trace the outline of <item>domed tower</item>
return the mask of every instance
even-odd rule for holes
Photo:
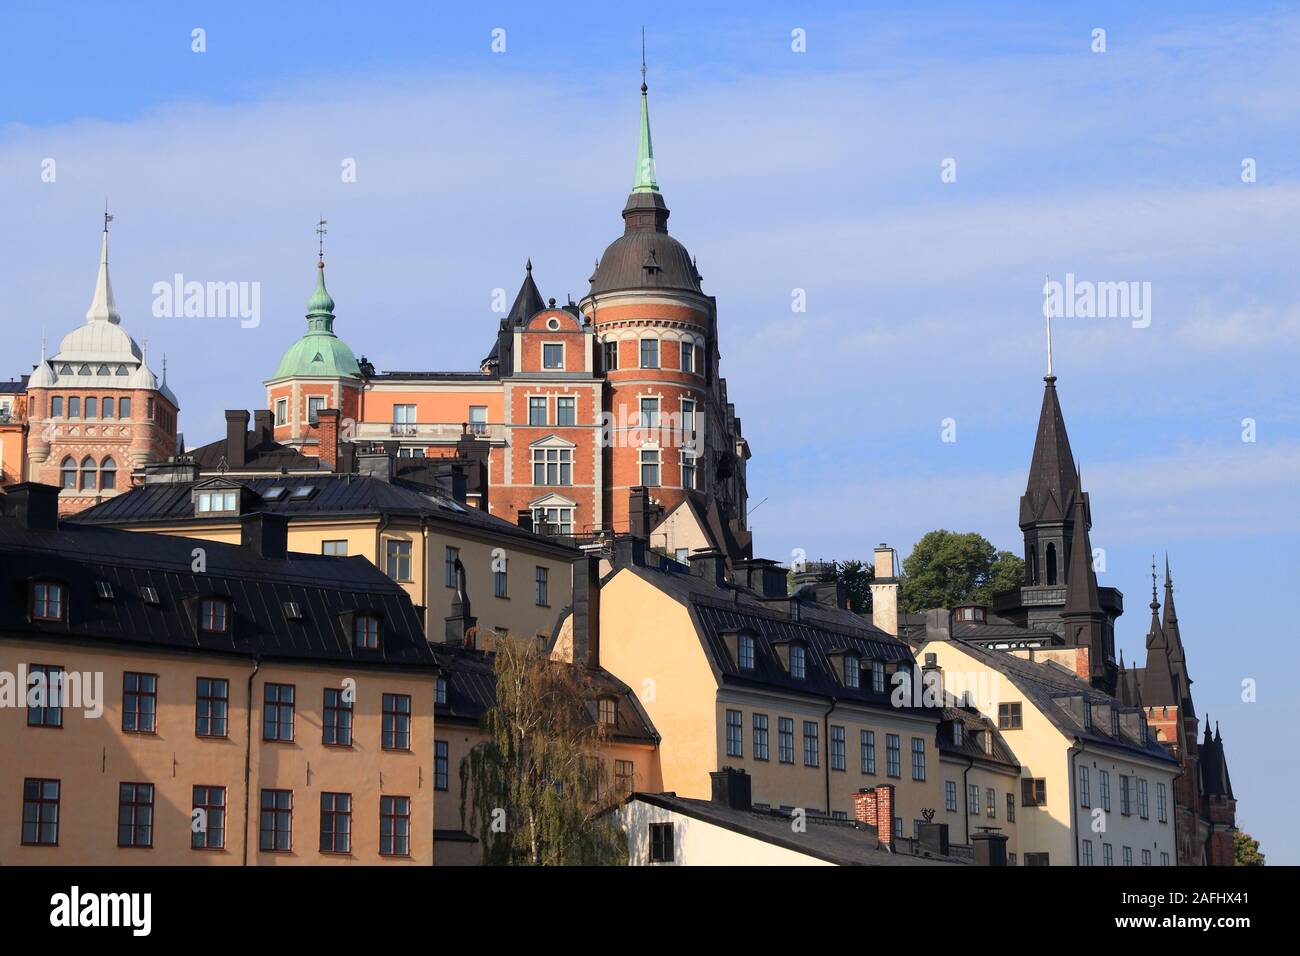
[[[660,520],[689,502],[694,505],[696,523],[707,528],[707,541],[691,541],[692,546],[711,545],[740,556],[751,547],[745,524],[746,497],[744,470],[749,453],[732,406],[726,402],[725,381],[720,378],[715,299],[702,291],[700,274],[685,247],[668,233],[669,212],[657,182],[648,113],[648,91],[643,75],[638,153],[633,187],[622,213],[625,232],[606,248],[590,280],[591,288],[579,307],[593,326],[601,369],[607,380],[604,445],[604,513],[607,525],[620,532],[630,528],[630,489],[645,485]],[[651,535],[651,545],[673,551],[683,549]]]
[[[315,288],[307,303],[307,331],[285,353],[274,375],[264,383],[267,389],[267,403],[274,415],[274,440],[310,455],[319,454],[321,442],[318,427],[318,412],[328,408],[339,409],[342,421],[339,426],[347,432],[347,424],[358,419],[363,381],[359,365],[352,349],[334,333],[334,301],[325,288],[323,252],[317,263]]]

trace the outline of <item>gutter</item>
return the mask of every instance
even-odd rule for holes
[[[830,707],[823,716],[823,731],[826,751],[825,770],[825,805],[827,817],[831,815],[830,779],[831,767],[831,742],[829,730],[829,717],[839,704],[838,698],[832,697]],[[846,741],[846,765],[847,763],[847,739]],[[892,819],[889,824],[892,828]]]
[[[254,666],[248,677],[247,686],[247,701],[245,757],[244,804],[244,816],[242,865],[247,867],[248,863],[250,819],[249,814],[251,778],[251,754],[252,696],[254,679],[260,669],[262,656],[258,655],[254,659]]]
[[[968,765],[963,772],[963,787],[961,800],[959,806],[969,800],[969,792],[967,780],[968,774],[974,765],[974,758],[967,756]],[[970,845],[970,806],[964,808],[963,816],[965,823],[965,844]]]
[[[1076,736],[1073,744],[1069,751],[1070,757],[1070,781],[1068,790],[1070,799],[1070,811],[1071,829],[1074,835],[1073,866],[1079,866],[1081,861],[1080,846],[1080,837],[1078,819],[1078,806],[1076,790],[1077,784],[1076,758],[1084,752],[1086,746],[1082,740]]]

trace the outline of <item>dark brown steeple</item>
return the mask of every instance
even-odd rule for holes
[[[1089,647],[1090,680],[1094,687],[1112,695],[1116,692],[1117,673],[1110,642],[1106,615],[1100,605],[1088,531],[1085,502],[1082,494],[1074,494],[1073,530],[1065,604],[1061,612],[1067,645]]]
[[[1157,600],[1157,588],[1154,558],[1152,568],[1152,580],[1151,621],[1146,639],[1147,656],[1142,683],[1144,705],[1151,707],[1179,706],[1182,702],[1170,657],[1168,642],[1159,618],[1160,605]]]
[[[1166,639],[1169,657],[1177,684],[1179,694],[1189,712],[1191,708],[1191,695],[1190,686],[1192,682],[1187,672],[1185,651],[1181,640],[1174,600],[1169,561],[1166,554],[1166,570],[1164,586],[1164,604],[1162,620],[1162,629]]]
[[[1026,489],[1020,500],[1020,526],[1024,534],[1027,585],[1060,585],[1065,583],[1068,569],[1066,563],[1075,524],[1073,517],[1075,496],[1083,496],[1085,503],[1084,528],[1091,523],[1086,508],[1086,496],[1082,493],[1055,386],[1056,377],[1050,373],[1044,378],[1045,387]]]

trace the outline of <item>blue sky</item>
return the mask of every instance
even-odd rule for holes
[[[224,408],[260,406],[263,380],[302,327],[320,213],[331,221],[326,256],[341,336],[381,367],[472,369],[491,343],[493,289],[516,290],[529,255],[544,296],[582,295],[593,261],[616,235],[633,168],[641,23],[647,28],[657,169],[675,235],[691,249],[719,306],[724,372],[755,455],[749,469],[758,549],[768,556],[865,557],[879,540],[906,551],[929,528],[974,530],[1018,550],[1017,512],[1042,390],[1042,276],[1152,283],[1152,325],[1139,330],[1123,319],[1058,319],[1054,337],[1061,402],[1094,508],[1094,544],[1108,551],[1102,581],[1127,595],[1118,638],[1128,660],[1141,655],[1151,554],[1170,552],[1198,706],[1223,726],[1242,822],[1275,861],[1300,862],[1300,839],[1286,825],[1296,766],[1274,746],[1300,712],[1285,682],[1300,662],[1291,596],[1300,557],[1300,411],[1295,368],[1300,349],[1300,109],[1300,10],[1281,4],[1223,13],[1209,4],[996,5],[976,15],[963,4],[928,4],[924,12],[754,3],[716,11],[699,4],[575,5],[561,13],[505,4],[458,13],[423,4],[321,4],[137,5],[125,12],[87,4],[33,5],[0,13],[0,281],[7,303],[0,344],[10,376],[35,362],[43,327],[54,342],[81,321],[92,289],[103,198],[114,206],[113,279],[125,326],[167,362],[191,445],[217,437]],[[151,318],[151,285],[178,272],[194,279],[260,281],[263,319],[254,330],[228,320]],[[193,28],[206,29],[207,53],[190,52]],[[1242,418],[1257,421],[1258,441],[1241,442]],[[957,442],[939,440],[944,418],[956,419]],[[793,29],[806,30],[807,53],[791,52]],[[792,290],[806,290],[807,312],[791,312]],[[356,160],[357,182],[341,182],[340,163]],[[505,29],[506,52],[491,53],[492,29]],[[41,182],[43,159],[57,161],[57,181]],[[1257,701],[1241,701],[1244,679],[1258,681]],[[957,181],[941,182],[940,164],[955,159]],[[1106,52],[1089,49],[1096,27],[1106,29]],[[1241,182],[1245,158],[1255,160],[1257,181]]]

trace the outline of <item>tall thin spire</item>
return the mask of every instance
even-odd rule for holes
[[[1050,275],[1045,276],[1043,311],[1046,323],[1046,349],[1047,369],[1045,379],[1048,383],[1056,381],[1053,370],[1052,341],[1050,295]]]
[[[102,235],[100,263],[91,304],[86,314],[87,322],[106,321],[116,324],[120,323],[121,318],[115,304],[108,268],[108,228],[114,217],[108,211],[106,202]]]
[[[659,193],[659,188],[656,178],[648,112],[648,87],[646,81],[645,42],[643,26],[642,31],[642,65],[641,104],[640,127],[636,171],[632,193]]]

